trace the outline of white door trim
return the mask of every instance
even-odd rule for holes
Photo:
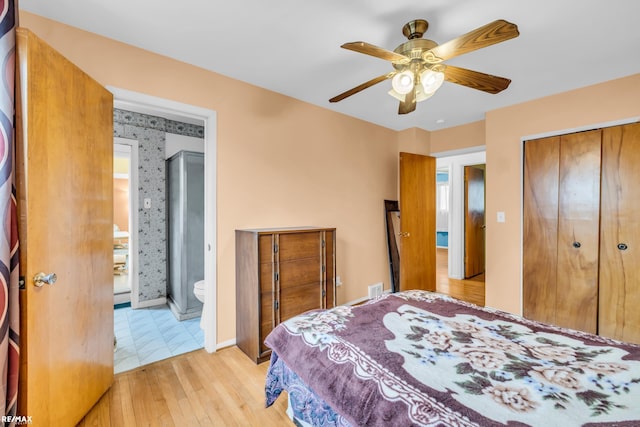
[[[126,108],[126,104],[150,109],[161,112],[202,120],[205,128],[204,142],[205,150],[205,213],[204,231],[205,235],[204,277],[206,289],[205,294],[206,303],[202,315],[205,340],[204,347],[209,352],[216,352],[217,332],[216,318],[217,308],[217,266],[216,262],[217,240],[216,188],[217,140],[217,115],[215,111],[203,108],[114,87],[106,86],[114,94],[114,103],[117,108]]]
[[[486,164],[486,150],[456,155],[448,155],[444,157],[439,157],[438,154],[431,154],[436,157],[436,169],[443,168],[448,168],[449,172],[450,198],[449,223],[448,273],[450,278],[459,279],[464,279],[464,168],[466,166],[478,164]]]

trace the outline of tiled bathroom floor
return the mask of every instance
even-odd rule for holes
[[[114,372],[117,373],[125,371],[160,360],[202,348],[204,344],[204,334],[200,327],[200,317],[188,320],[178,321],[167,306],[162,306],[134,310],[129,307],[114,309],[114,329],[117,340],[117,346],[114,356]]]

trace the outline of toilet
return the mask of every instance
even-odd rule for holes
[[[194,294],[199,301],[203,303],[203,309],[202,314],[200,320],[200,327],[203,331],[204,329],[204,311],[205,289],[205,280],[201,280],[194,283],[194,291],[193,289]]]
[[[194,294],[198,300],[204,304],[205,294],[205,280],[201,280],[194,283]]]

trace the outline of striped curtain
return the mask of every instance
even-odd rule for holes
[[[16,415],[18,382],[19,358],[19,295],[17,219],[14,174],[14,100],[15,50],[16,5],[13,0],[0,0],[0,58],[1,62],[0,75],[0,239],[0,364],[2,371],[1,383],[5,407],[2,413],[9,416]]]

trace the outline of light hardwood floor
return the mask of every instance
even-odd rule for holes
[[[436,248],[436,291],[453,297],[459,299],[481,306],[485,306],[485,277],[484,273],[469,279],[463,280],[452,279],[448,277],[448,261],[447,263],[448,249]]]
[[[78,425],[82,427],[157,426],[256,426],[264,427],[279,426],[294,426],[285,413],[287,404],[285,392],[271,408],[265,408],[264,397],[264,383],[268,362],[256,365],[236,347],[228,347],[210,355],[203,349],[158,362],[116,375],[114,384]]]
[[[236,347],[229,347],[211,355],[202,349],[116,375],[113,386],[78,425],[79,427],[162,426],[258,426],[262,427],[295,425],[286,416],[286,393],[281,396],[271,408],[264,408],[264,381],[269,362],[256,365]],[[484,305],[484,275],[467,280],[447,279],[446,249],[437,249],[437,291],[479,305]]]

